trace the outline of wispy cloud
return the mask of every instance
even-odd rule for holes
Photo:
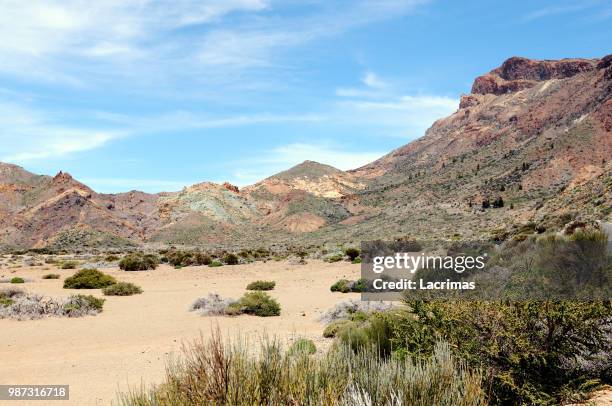
[[[596,4],[590,1],[586,1],[579,4],[560,4],[553,6],[545,7],[534,10],[524,15],[522,19],[523,21],[528,22],[557,15],[562,14],[572,13],[580,11],[593,7]]]
[[[367,72],[362,79],[363,87],[343,88],[336,89],[335,94],[340,98],[335,104],[329,120],[339,123],[358,125],[367,125],[375,128],[378,134],[388,135],[411,139],[419,137],[432,125],[434,121],[450,114],[458,108],[459,100],[451,97],[426,94],[407,95],[401,85],[389,80],[385,80],[373,72]]]
[[[76,153],[99,148],[117,139],[138,136],[146,136],[152,134],[170,132],[176,135],[186,130],[247,126],[251,125],[296,122],[315,122],[323,120],[322,116],[311,114],[290,114],[286,115],[274,114],[246,114],[233,116],[215,117],[185,111],[171,112],[153,117],[134,116],[122,114],[100,112],[93,114],[89,117],[94,124],[90,126],[71,126],[59,123],[57,116],[19,104],[0,102],[0,161],[18,163],[37,160],[62,157]]]
[[[135,86],[140,81],[161,80],[165,82],[181,79],[185,74],[200,71],[210,73],[201,77],[211,79],[217,76],[218,68],[237,70],[279,66],[284,64],[277,59],[284,51],[311,41],[340,33],[370,23],[400,16],[411,11],[425,0],[402,0],[318,2],[305,6],[305,15],[279,18],[267,11],[284,6],[281,2],[271,3],[267,0],[184,0],[180,1],[114,0],[95,2],[80,0],[32,0],[25,2],[14,0],[0,1],[0,41],[0,72],[31,79],[62,83],[77,86],[95,86],[117,77],[129,77]],[[231,14],[240,14],[245,17],[235,24],[228,22],[220,27],[218,22]]]
[[[20,163],[26,161],[45,159],[51,157],[59,157],[74,153],[98,148],[113,140],[127,135],[123,132],[98,128],[67,126],[56,121],[45,113],[14,104],[0,102],[0,148],[0,161]]]

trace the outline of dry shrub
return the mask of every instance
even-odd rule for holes
[[[355,352],[343,345],[334,346],[326,353],[319,357],[309,356],[307,351],[288,354],[277,341],[263,339],[258,357],[253,355],[251,346],[241,340],[235,340],[233,344],[223,344],[218,332],[208,341],[200,340],[184,348],[184,356],[167,366],[165,383],[146,391],[142,389],[119,395],[119,404],[148,406],[159,405],[266,405],[274,406],[305,405],[485,405],[480,374],[468,370],[451,355],[448,345],[439,342],[432,356],[422,361],[414,361],[409,358],[401,360],[393,358],[384,359],[371,349]]]

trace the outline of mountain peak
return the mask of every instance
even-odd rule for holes
[[[305,161],[289,169],[272,176],[272,178],[287,180],[291,180],[306,177],[312,179],[317,179],[326,176],[342,174],[344,172],[334,167],[311,160],[305,160]]]

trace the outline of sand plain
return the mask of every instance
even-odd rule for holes
[[[355,279],[359,277],[360,266],[344,262],[331,264],[320,261],[309,261],[307,265],[269,261],[215,268],[203,267],[186,267],[178,270],[164,264],[154,271],[124,272],[116,268],[101,269],[122,281],[135,283],[143,288],[144,294],[127,297],[108,297],[102,314],[80,318],[50,318],[22,321],[0,319],[0,384],[70,384],[70,401],[53,401],[52,404],[90,405],[108,405],[115,399],[117,391],[162,381],[167,358],[179,355],[181,345],[201,336],[210,336],[215,328],[219,328],[224,337],[244,337],[254,344],[263,335],[274,336],[288,343],[298,337],[312,338],[321,350],[330,344],[322,335],[324,325],[317,320],[322,313],[337,303],[360,296],[356,294],[331,293],[328,287],[339,278]],[[198,298],[214,292],[226,297],[238,298],[243,294],[248,283],[258,279],[277,281],[276,289],[269,292],[282,306],[281,316],[264,318],[244,315],[237,317],[205,317],[189,311],[190,304]],[[53,297],[82,293],[103,297],[100,290],[68,290],[62,288],[64,278],[73,274],[74,270],[46,270],[41,266],[0,271],[2,277],[22,276],[32,281],[19,286],[27,291]],[[61,274],[61,280],[42,280],[42,275],[51,272]],[[43,403],[20,401],[19,405]],[[0,288],[16,285],[0,284]]]

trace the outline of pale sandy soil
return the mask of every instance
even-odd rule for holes
[[[114,268],[103,270],[120,280],[135,283],[143,288],[144,294],[128,297],[108,297],[102,314],[80,318],[51,318],[29,321],[0,320],[0,384],[69,384],[71,401],[51,404],[106,405],[115,399],[117,390],[162,381],[167,356],[179,354],[181,344],[203,335],[208,336],[217,324],[224,336],[236,337],[239,333],[253,341],[265,333],[288,341],[300,336],[311,337],[319,347],[327,346],[321,334],[324,326],[317,320],[321,313],[340,302],[360,295],[329,292],[330,285],[339,278],[358,279],[360,267],[345,262],[332,264],[313,261],[306,265],[296,265],[285,262],[272,262],[215,268],[201,267],[189,267],[178,270],[163,265],[155,271],[127,273]],[[194,300],[214,291],[226,297],[238,298],[244,293],[247,283],[257,279],[276,280],[276,289],[270,293],[282,306],[281,317],[258,318],[253,316],[227,317],[203,317],[187,310]],[[0,272],[4,276],[22,276],[34,280],[21,286],[31,292],[58,297],[78,293],[91,293],[102,296],[99,290],[79,291],[62,289],[63,278],[76,271],[30,268]],[[50,272],[62,274],[62,280],[42,280],[40,276]],[[32,402],[39,405],[45,402]]]

